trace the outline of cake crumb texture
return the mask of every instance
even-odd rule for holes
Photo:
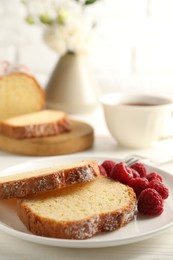
[[[136,203],[136,197],[133,189],[128,186],[104,177],[98,177],[92,182],[85,184],[78,184],[59,190],[52,192],[48,192],[40,196],[39,195],[26,199],[17,199],[17,211],[19,216],[22,221],[30,231],[37,235],[49,237],[69,239],[84,239],[92,237],[95,234],[100,232],[113,231],[127,224],[131,220],[133,219]]]
[[[0,120],[20,115],[34,112],[39,111],[43,109],[45,105],[45,92],[33,76],[23,73],[11,73],[11,74],[3,76],[0,77],[0,95],[1,99],[0,106]]]

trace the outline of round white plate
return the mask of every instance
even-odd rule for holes
[[[61,247],[82,248],[93,248],[115,246],[122,245],[144,240],[145,239],[150,238],[164,231],[168,228],[173,225],[173,189],[171,185],[173,182],[173,176],[166,172],[160,169],[152,167],[147,165],[148,171],[152,171],[156,170],[160,174],[162,175],[164,182],[169,189],[170,193],[169,197],[164,203],[164,212],[160,216],[156,217],[143,217],[136,214],[134,219],[127,225],[115,231],[111,232],[103,233],[96,235],[90,239],[82,240],[73,240],[57,239],[38,236],[34,235],[28,231],[18,217],[16,213],[15,205],[15,201],[11,200],[0,200],[0,230],[5,232],[13,236],[29,241],[36,243],[48,245]],[[71,155],[69,156],[58,156],[47,158],[39,159],[26,163],[21,164],[7,169],[1,172],[1,176],[23,171],[24,171],[57,165],[70,163],[75,162],[86,159],[96,159],[100,163],[107,159],[112,159],[118,162],[118,159],[109,157],[109,158],[104,157],[100,156],[84,156],[75,156]]]

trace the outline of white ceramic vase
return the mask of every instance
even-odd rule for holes
[[[59,110],[62,110],[70,114],[75,114],[86,113],[90,112],[96,108],[98,104],[98,86],[90,70],[90,67],[87,62],[87,55],[81,55],[69,53],[61,57],[56,66],[53,72],[47,85],[46,90],[47,108]]]

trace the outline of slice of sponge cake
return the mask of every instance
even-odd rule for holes
[[[0,104],[0,120],[11,117],[33,112],[38,111],[44,108],[45,102],[45,93],[44,91],[33,75],[29,74],[27,70],[22,69],[22,67],[13,65],[7,62],[0,62],[0,99],[1,97]]]
[[[90,160],[78,162],[71,164],[54,167],[26,172],[11,175],[7,176],[2,176],[0,179],[0,199],[18,198],[27,196],[32,194],[36,194],[42,192],[50,190],[59,189],[77,183],[83,183],[91,181],[100,175],[99,167],[96,160]]]
[[[29,198],[19,199],[17,201],[17,209],[18,215],[22,221],[30,231],[37,235],[56,238],[69,239],[84,239],[92,237],[95,234],[100,232],[113,231],[123,226],[131,221],[134,215],[136,203],[136,197],[134,191],[130,187],[104,177],[98,177],[92,182],[85,184],[78,184],[62,189]]]
[[[70,121],[66,113],[59,111],[47,110],[43,110],[38,112],[37,112],[10,118],[5,120],[2,120],[0,124],[0,133],[6,136],[7,136],[18,139],[40,137],[52,136],[57,135],[61,133],[70,131],[71,127],[70,125]]]

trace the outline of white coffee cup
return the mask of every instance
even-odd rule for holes
[[[120,145],[131,148],[142,148],[151,146],[154,142],[161,138],[167,125],[172,113],[173,109],[173,99],[169,97],[164,97],[155,95],[131,94],[110,93],[110,94],[103,95],[100,99],[101,105],[102,103],[106,123],[109,130],[111,134],[116,140]]]

